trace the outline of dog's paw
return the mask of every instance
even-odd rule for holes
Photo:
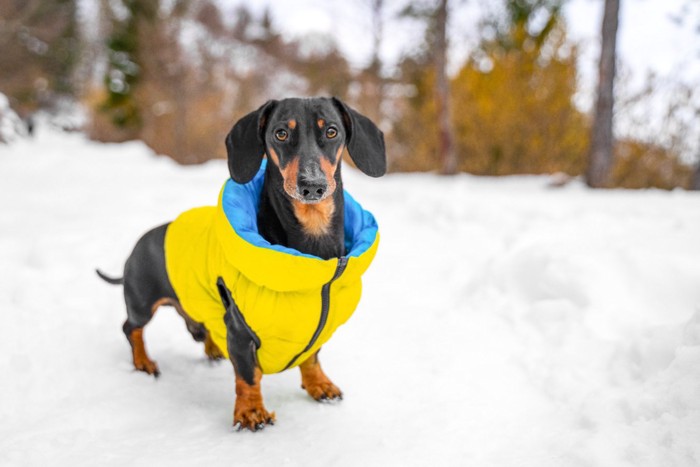
[[[275,420],[276,420],[274,412],[268,412],[262,405],[258,406],[254,406],[238,407],[238,403],[234,411],[233,427],[237,430],[247,429],[254,432],[263,429],[267,425],[274,425]]]
[[[302,384],[302,388],[306,390],[309,395],[314,399],[320,402],[337,401],[342,400],[343,396],[342,391],[329,380],[326,380],[309,382]]]
[[[136,370],[141,371],[158,378],[160,374],[159,368],[155,362],[146,357],[140,358],[134,358],[134,366]]]
[[[224,359],[224,355],[217,345],[213,342],[208,335],[204,343],[204,349],[205,353],[209,360],[215,360],[213,361]]]
[[[321,368],[316,354],[300,365],[301,376],[302,382],[301,387],[306,390],[309,395],[317,401],[324,402],[342,400],[342,391],[336,386],[332,382],[326,375]]]

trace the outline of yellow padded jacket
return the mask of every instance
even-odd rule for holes
[[[315,353],[354,312],[361,295],[361,277],[375,256],[379,240],[378,228],[374,217],[345,192],[345,228],[346,256],[327,260],[279,245],[270,244],[257,231],[257,212],[264,179],[265,162],[252,182],[242,185],[229,179],[222,188],[217,206],[199,207],[185,212],[169,225],[165,238],[166,270],[179,301],[188,315],[205,326],[216,345],[228,357],[226,326],[223,319],[225,311],[217,287],[217,279],[222,276],[249,328],[257,335],[261,344],[257,352],[257,359],[263,373],[274,373],[296,366]]]

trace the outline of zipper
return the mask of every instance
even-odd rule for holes
[[[283,371],[291,367],[299,357],[310,349],[318,339],[327,321],[330,307],[330,290],[331,286],[343,273],[346,268],[349,259],[345,256],[338,258],[338,263],[334,274],[330,281],[323,285],[321,292],[321,297],[322,301],[319,322],[316,329],[309,342],[304,349],[292,358],[282,371]]]

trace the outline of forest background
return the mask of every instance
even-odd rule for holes
[[[562,12],[567,0],[429,1],[355,0],[346,23],[358,22],[357,34],[371,43],[370,57],[362,63],[344,54],[332,34],[315,32],[291,36],[282,32],[273,9],[290,7],[289,2],[270,2],[264,7],[215,0],[26,0],[0,0],[0,89],[30,130],[37,115],[79,114],[83,117],[64,124],[70,130],[84,130],[92,139],[108,142],[141,139],[157,152],[186,165],[224,157],[223,139],[234,121],[273,97],[331,95],[340,97],[378,123],[386,135],[390,170],[493,175],[558,173],[560,182],[585,174],[589,159],[594,106],[581,104],[581,45],[570,39],[569,26]],[[640,78],[618,58],[615,82],[615,119],[613,153],[606,186],[636,188],[700,188],[700,93],[698,83],[651,74]],[[412,37],[391,61],[381,52],[392,24],[409,24]],[[681,27],[700,28],[700,5],[688,0],[671,16],[657,19]],[[455,31],[456,20],[472,4],[479,3],[470,40]],[[697,60],[700,46],[698,42],[677,46],[692,49]]]

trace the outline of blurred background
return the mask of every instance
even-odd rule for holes
[[[301,1],[165,0],[0,0],[0,91],[23,122],[22,132],[30,136],[37,121],[51,121],[69,131],[83,131],[92,139],[109,143],[137,139],[182,164],[195,164],[224,156],[223,138],[236,120],[273,97],[331,95],[340,97],[379,124],[386,136],[390,171],[432,171],[447,174],[466,172],[479,175],[557,174],[560,182],[582,175],[590,186],[641,188],[700,188],[700,2],[693,0],[599,0],[356,0],[344,2]]]

